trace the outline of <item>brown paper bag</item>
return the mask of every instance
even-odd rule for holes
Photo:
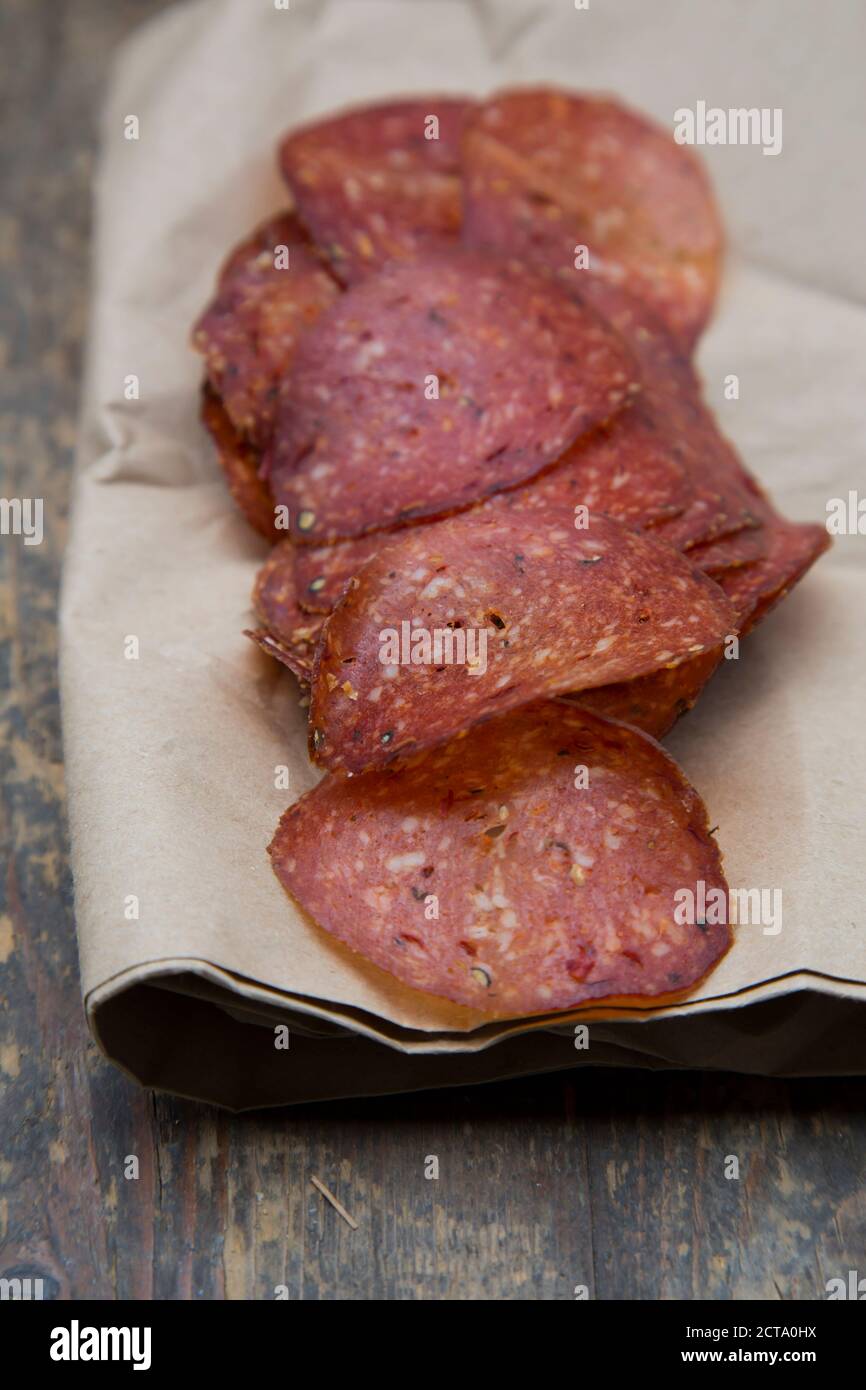
[[[265,849],[284,806],[313,784],[295,681],[244,640],[252,581],[266,548],[234,513],[196,415],[200,363],[188,346],[189,327],[210,294],[217,267],[234,240],[287,201],[273,165],[276,136],[289,125],[344,104],[402,91],[484,91],[520,79],[609,87],[669,122],[673,113],[647,77],[648,54],[668,44],[656,13],[623,3],[624,35],[565,6],[437,0],[293,0],[289,9],[214,0],[169,11],[122,50],[106,107],[97,200],[92,323],[72,526],[62,603],[62,689],[82,983],[89,1021],[106,1053],[143,1082],[236,1107],[460,1083],[579,1064],[729,1067],[782,1074],[866,1071],[866,1045],[854,1037],[866,997],[863,838],[866,755],[860,729],[864,669],[862,537],[847,537],[722,672],[668,744],[710,807],[732,887],[782,891],[781,930],[742,925],[731,953],[691,997],[673,1007],[587,1008],[565,1017],[500,1022],[408,989],[339,946],[294,909],[272,874]],[[855,301],[862,258],[841,250],[830,275],[851,274],[852,303],[751,264],[740,196],[754,185],[754,164],[779,166],[754,150],[714,151],[723,208],[741,220],[721,306],[698,358],[723,425],[790,516],[823,520],[828,497],[847,494],[864,431],[857,369],[866,348],[866,311]],[[707,83],[726,71],[726,36],[699,27],[681,40]],[[722,387],[732,371],[743,383],[739,401],[725,401]],[[780,236],[779,264],[788,271],[798,243]],[[781,203],[802,151],[788,172],[773,173]],[[288,767],[291,792],[275,791],[275,768]]]

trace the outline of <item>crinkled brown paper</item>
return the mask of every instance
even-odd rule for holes
[[[679,5],[533,3],[529,0],[293,0],[286,11],[266,0],[209,1],[172,10],[137,34],[122,52],[110,88],[98,182],[92,321],[82,434],[62,614],[62,689],[82,981],[89,1022],[107,1054],[144,1083],[237,1107],[468,1082],[581,1064],[724,1067],[777,1074],[865,1071],[864,795],[864,537],[845,538],[723,671],[668,744],[708,804],[732,886],[783,889],[783,931],[741,926],[731,953],[687,1001],[670,1008],[587,1009],[551,1020],[495,1021],[409,989],[346,951],[298,913],[273,877],[265,849],[284,806],[313,783],[295,681],[245,640],[251,584],[266,548],[235,514],[196,416],[200,367],[187,338],[228,247],[286,199],[273,165],[276,136],[291,124],[358,100],[427,90],[484,93],[501,84],[542,80],[612,91],[671,125],[674,108],[697,101],[783,107],[785,144],[779,157],[733,146],[706,151],[731,231],[732,253],[716,321],[700,347],[699,362],[722,425],[791,517],[824,520],[827,500],[863,482],[862,362],[866,359],[862,217],[853,215],[855,143],[866,91],[854,70],[856,7],[840,6],[830,27],[812,6],[768,3],[759,12],[773,43],[753,44],[742,8],[734,25],[723,4],[687,18]],[[591,1021],[588,1050],[575,1050],[574,1021]],[[726,374],[739,375],[740,400],[724,400]],[[290,1023],[289,1049],[276,1049],[273,1027]],[[276,766],[287,765],[292,791],[275,790]],[[126,116],[138,116],[139,140],[124,139]],[[139,378],[140,400],[125,399],[126,378]]]

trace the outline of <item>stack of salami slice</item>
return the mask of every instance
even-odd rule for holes
[[[729,947],[725,912],[697,920],[682,904],[727,896],[719,853],[700,799],[656,741],[692,706],[721,659],[795,583],[829,544],[825,528],[783,520],[722,435],[704,402],[690,355],[714,305],[723,241],[710,186],[691,152],[619,103],[546,89],[505,92],[484,103],[433,97],[354,111],[289,134],[279,152],[294,207],[261,226],[230,255],[193,337],[207,364],[202,410],[235,502],[273,548],[255,584],[256,641],[309,688],[310,757],[329,774],[285,813],[269,850],[278,878],[317,925],[407,984],[496,1016],[539,1014],[598,1000],[681,997]]]

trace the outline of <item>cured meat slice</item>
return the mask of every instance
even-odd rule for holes
[[[350,948],[410,986],[497,1016],[544,1014],[601,1000],[658,998],[690,989],[728,949],[727,886],[704,806],[676,765],[655,742],[634,730],[559,701],[551,700],[491,721],[461,739],[419,757],[397,774],[390,770],[355,779],[327,777],[284,813],[269,850],[277,878],[315,922]]]
[[[696,655],[674,666],[668,666],[638,679],[580,692],[572,698],[583,707],[597,714],[627,723],[658,739],[662,738],[673,726],[681,716],[691,709],[722,658],[722,649],[717,647]]]
[[[598,281],[593,291],[592,304],[633,347],[645,380],[638,398],[609,424],[573,445],[556,464],[535,478],[480,505],[522,509],[559,504],[563,509],[563,521],[578,502],[637,527],[652,527],[679,517],[679,526],[669,527],[672,541],[692,545],[731,522],[720,492],[692,479],[702,479],[717,455],[723,458],[725,471],[730,471],[729,446],[707,421],[695,374],[665,328],[646,306],[629,294]],[[320,547],[298,547],[295,560],[299,600],[309,611],[330,612],[348,581],[377,550],[394,538],[393,530]],[[744,497],[736,490],[736,524],[750,524]]]
[[[290,645],[277,638],[265,628],[258,628],[253,630],[244,630],[244,634],[258,645],[261,650],[291,670],[303,687],[307,687],[312,678],[314,647],[309,641],[299,640]]]
[[[330,259],[336,274],[346,283],[354,283],[390,260],[408,258],[454,243],[461,223],[460,141],[464,120],[473,105],[461,99],[434,96],[356,110],[291,133],[280,145],[280,166],[304,221]]]
[[[409,531],[370,560],[349,587],[324,628],[311,699],[311,757],[324,767],[355,773],[383,764],[395,756],[440,742],[498,713],[544,696],[631,680],[718,646],[733,626],[733,612],[718,587],[673,551],[602,516],[592,516],[587,530],[562,524],[560,513],[535,510],[531,516],[467,513],[434,527]]]
[[[664,427],[651,400],[640,395],[633,406],[586,440],[572,447],[555,467],[524,486],[491,499],[490,504],[529,514],[538,509],[560,509],[564,521],[573,520],[576,506],[584,506],[591,512],[601,512],[636,528],[645,528],[676,517],[691,503],[694,490],[687,471],[680,460],[680,444]]]
[[[766,549],[764,556],[747,565],[729,569],[718,575],[718,583],[731,602],[737,615],[737,625],[742,635],[746,634],[771,611],[829,547],[830,539],[825,527],[817,524],[799,524],[776,518],[765,525]]]
[[[659,517],[657,534],[678,549],[686,550],[715,538],[758,526],[766,501],[759,486],[743,466],[731,443],[720,433],[716,421],[702,399],[701,384],[691,364],[650,309],[622,290],[598,280],[583,283],[582,295],[625,338],[636,354],[644,385],[638,404],[652,412],[652,422],[662,438],[670,440],[670,447],[692,483],[692,497],[674,518]]]
[[[633,527],[644,527],[679,514],[689,502],[694,491],[683,466],[676,459],[676,444],[659,431],[640,397],[635,405],[620,415],[610,428],[597,431],[590,439],[568,451],[558,465],[525,485],[483,501],[476,510],[485,515],[495,509],[530,516],[537,510],[558,512],[562,525],[574,525],[575,509],[583,505],[591,512],[602,512]],[[369,558],[400,535],[391,530],[325,546],[298,546],[295,550],[295,571],[299,603],[308,611],[327,613],[333,609],[350,578],[356,575]],[[423,528],[428,531],[442,522],[430,522]]]
[[[331,541],[460,507],[531,477],[562,454],[581,435],[613,417],[637,389],[631,352],[594,312],[566,299],[544,280],[470,254],[458,252],[416,265],[395,265],[346,294],[302,340],[292,373],[282,384],[278,419],[267,464],[275,497],[287,504],[298,541]]]
[[[293,548],[286,539],[275,546],[256,578],[252,599],[254,609],[261,627],[247,634],[271,655],[282,661],[302,680],[311,681],[315,651],[324,620],[321,616],[308,614],[298,604],[294,573]]]
[[[330,541],[453,510],[529,478],[560,457],[576,439],[612,418],[638,390],[633,356],[623,342],[594,312],[561,295],[550,281],[463,251],[393,267],[347,292],[301,340],[291,374],[283,381],[278,419],[266,465],[275,498],[288,506],[297,541]]]
[[[234,427],[245,438],[261,446],[267,441],[273,424],[277,383],[290,366],[299,336],[338,295],[339,288],[292,213],[284,213],[264,223],[230,255],[220,274],[216,296],[195,325],[192,344],[204,355],[208,381],[219,396]]]
[[[575,295],[595,309],[628,343],[638,360],[644,385],[655,388],[675,401],[683,394],[690,400],[700,393],[700,383],[690,358],[670,329],[645,301],[620,284],[614,284],[597,276],[570,275],[558,277],[557,281],[565,293]]]
[[[294,568],[298,602],[308,612],[327,614],[333,610],[348,582],[381,547],[396,538],[396,533],[378,533],[345,541],[328,546],[294,546]]]
[[[749,499],[735,479],[722,476],[714,483],[696,483],[691,501],[681,513],[673,518],[663,518],[654,529],[657,537],[679,551],[690,552],[694,547],[737,534],[745,529],[758,527],[760,523]]]
[[[760,487],[744,468],[731,444],[725,439],[703,401],[700,382],[688,357],[651,308],[624,289],[594,277],[579,280],[579,297],[597,310],[633,349],[639,365],[643,387],[634,409],[635,423],[622,415],[617,422],[624,435],[641,420],[644,427],[637,440],[646,446],[647,426],[657,434],[657,448],[677,460],[691,482],[691,498],[671,515],[648,516],[642,524],[659,526],[658,534],[677,549],[687,550],[712,538],[726,536],[756,525],[764,499]]]
[[[716,540],[705,542],[693,548],[690,554],[691,561],[705,573],[716,578],[725,571],[753,563],[766,555],[768,543],[765,525],[755,529],[743,530]]]
[[[268,539],[275,539],[275,519],[274,504],[268,486],[258,476],[259,454],[239,437],[222,403],[210,387],[205,386],[202,393],[201,406],[201,418],[216,447],[218,460],[226,479],[232,498],[251,526]]]
[[[464,238],[469,246],[483,246],[567,276],[599,276],[617,285],[624,283],[655,310],[688,350],[693,346],[709,317],[717,290],[722,249],[721,226],[709,182],[693,151],[676,144],[666,131],[614,101],[546,89],[505,91],[480,106],[467,126],[463,143],[464,189]],[[577,248],[588,247],[588,269],[575,269]]]

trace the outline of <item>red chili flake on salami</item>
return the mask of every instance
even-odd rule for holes
[[[694,345],[711,312],[718,284],[722,246],[721,226],[709,182],[693,151],[674,142],[669,133],[616,102],[546,89],[506,91],[480,106],[468,124],[463,144],[464,188],[464,238],[469,245],[483,246],[579,279],[595,275],[628,287],[647,301],[688,349]],[[581,247],[588,248],[588,268],[575,268]]]
[[[312,758],[323,766],[355,773],[384,763],[398,754],[430,746],[498,713],[546,695],[628,681],[717,647],[733,627],[733,612],[718,587],[669,548],[597,514],[583,530],[562,521],[561,511],[534,509],[531,515],[464,513],[437,526],[410,531],[378,553],[351,583],[324,628],[311,698]]]
[[[746,634],[777,605],[832,543],[825,527],[817,524],[796,524],[777,517],[766,522],[762,533],[766,538],[766,554],[750,564],[726,570],[717,576],[717,582],[733,605],[742,635]]]
[[[259,455],[255,449],[240,438],[220,400],[209,386],[205,386],[202,393],[201,406],[201,418],[216,447],[218,460],[226,479],[232,498],[251,526],[268,539],[273,540],[276,534],[274,504],[269,488],[258,476]]]
[[[300,335],[337,296],[340,290],[293,214],[285,213],[264,223],[230,255],[220,274],[216,296],[193,329],[193,345],[204,355],[208,380],[221,399],[232,423],[242,436],[261,446],[267,441],[273,424],[277,383],[289,367]]]
[[[346,283],[355,283],[388,261],[407,259],[454,243],[461,223],[461,188],[458,174],[460,141],[464,121],[473,104],[459,99],[432,96],[421,99],[358,109],[291,133],[280,146],[280,164],[302,218],[330,259],[336,274]]]
[[[358,779],[327,777],[284,813],[269,850],[278,880],[320,927],[407,985],[498,1017],[542,1014],[602,1000],[678,995],[695,985],[728,949],[727,886],[704,806],[677,766],[654,741],[634,730],[556,700],[531,706],[471,730],[467,737],[421,756],[399,771],[375,772]]]
[[[316,648],[324,619],[320,616],[306,613],[298,603],[294,572],[293,547],[284,539],[273,550],[257,576],[252,597],[253,608],[262,627],[247,634],[271,655],[285,664],[303,681],[311,681]]]
[[[267,465],[274,496],[289,507],[297,541],[330,541],[453,510],[529,478],[557,459],[576,439],[615,416],[638,389],[633,355],[594,312],[563,296],[550,281],[463,251],[393,267],[347,292],[301,340],[292,371],[283,383],[278,417]]]

